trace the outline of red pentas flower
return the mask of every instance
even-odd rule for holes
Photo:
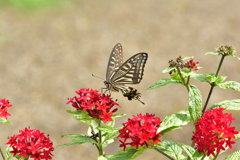
[[[109,95],[101,94],[96,90],[90,89],[86,89],[82,88],[78,91],[75,92],[80,96],[74,96],[73,98],[69,98],[69,101],[65,104],[67,104],[71,103],[73,107],[79,110],[87,111],[89,116],[101,120],[103,120],[105,124],[108,121],[112,121],[111,115],[119,109],[116,108],[112,110],[111,110],[115,105],[119,107],[121,107],[109,97],[111,96]]]
[[[124,148],[124,152],[127,146],[127,145],[136,146],[136,149],[138,149],[140,144],[140,146],[143,146],[144,144],[148,147],[149,147],[149,143],[152,142],[153,142],[155,146],[157,142],[161,142],[162,141],[158,138],[162,135],[160,133],[156,133],[159,126],[161,122],[159,117],[153,117],[155,116],[151,114],[147,114],[143,116],[140,113],[138,116],[134,116],[134,114],[132,119],[128,119],[128,122],[127,122],[123,124],[124,126],[123,128],[119,130],[120,136],[119,134],[118,138],[123,138],[123,142],[121,139],[120,142],[123,143],[119,146]],[[129,139],[133,142],[127,143],[125,142]]]
[[[232,116],[232,114],[224,113],[223,112],[224,108],[214,108],[216,109],[207,110],[199,120],[196,124],[196,130],[193,135],[192,139],[194,142],[195,146],[197,146],[199,152],[203,152],[205,156],[206,152],[208,157],[211,153],[214,157],[215,155],[215,150],[217,154],[221,151],[219,150],[225,150],[224,145],[225,143],[225,147],[229,147],[230,149],[232,148],[231,144],[234,144],[235,135],[239,133],[238,131],[235,131],[235,127],[230,127],[232,121],[235,120]]]
[[[192,71],[198,70],[197,64],[200,62],[194,62],[192,58],[191,60],[187,61],[187,63],[185,63],[184,67],[190,68],[194,70]]]
[[[6,116],[11,116],[11,114],[7,112],[7,107],[11,107],[13,105],[9,104],[9,100],[4,99],[0,99],[0,117],[3,117],[7,120],[8,117]]]
[[[39,130],[35,129],[26,128],[22,130],[20,130],[20,134],[16,134],[10,137],[8,142],[5,144],[8,144],[10,148],[11,147],[12,147],[12,151],[9,152],[13,154],[14,157],[16,154],[20,154],[17,156],[25,156],[25,158],[28,158],[30,156],[35,159],[33,160],[38,160],[42,159],[47,160],[52,159],[52,155],[53,156],[51,152],[54,150],[53,144],[50,140],[48,136],[46,137],[43,132],[42,134]]]

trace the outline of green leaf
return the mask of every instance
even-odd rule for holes
[[[192,155],[194,154],[195,150],[193,147],[186,145],[182,143],[178,142],[178,143],[181,147],[182,148],[184,153],[189,156],[191,160],[197,160],[197,158],[193,158]]]
[[[181,81],[181,78],[178,72],[176,72],[170,76],[172,80],[176,80],[177,82],[177,80]]]
[[[127,147],[125,151],[123,151],[123,149],[119,151],[108,160],[131,160],[136,158],[142,154],[146,149],[147,149],[149,148],[145,147],[140,146],[138,150],[133,147]]]
[[[125,116],[127,114],[112,114],[111,118],[114,119],[116,118]]]
[[[96,159],[99,160],[109,160],[107,158],[103,156],[100,156]]]
[[[78,134],[80,135],[64,135],[60,137],[74,137],[74,139],[71,139],[70,142],[69,142],[65,144],[59,145],[56,147],[61,146],[68,146],[76,144],[91,143],[96,143],[96,141],[92,139],[87,137],[84,135]]]
[[[167,73],[171,71],[172,70],[176,70],[175,67],[166,67],[168,68],[164,68],[162,72],[163,73]]]
[[[160,125],[160,126],[157,132],[161,132],[161,133],[168,129],[178,129],[180,125],[181,126],[186,125],[190,122],[191,118],[189,112],[190,111],[179,111],[178,113],[166,116]],[[174,128],[175,127],[177,128]]]
[[[185,57],[181,59],[184,61],[190,59],[190,60],[193,59],[193,56],[189,57]]]
[[[102,146],[104,148],[108,146],[110,144],[114,142],[114,139],[109,139],[111,140],[105,141],[104,142]]]
[[[190,85],[189,98],[188,97],[189,103],[189,110],[191,117],[194,122],[196,122],[201,115],[202,111],[201,113],[202,105],[202,98],[201,93],[198,89],[198,88],[193,85]]]
[[[218,86],[223,89],[232,89],[237,91],[240,92],[240,83],[233,81],[228,81],[226,82],[217,84],[217,86]]]
[[[92,121],[96,120],[94,118],[89,116],[90,115],[83,114],[81,115],[75,115],[72,117],[80,121],[89,124],[87,125],[91,125]]]
[[[231,56],[235,58],[239,60],[240,60],[240,58],[234,55]]]
[[[198,150],[195,150],[194,154],[191,156],[194,158],[202,158],[204,156],[203,152],[199,152]]]
[[[12,124],[12,122],[7,120],[4,118],[0,117],[0,123],[7,123]]]
[[[175,143],[171,141],[167,140],[163,140],[159,143],[158,143],[156,147],[167,154],[168,155],[174,158],[175,159],[179,160],[184,158],[183,154],[182,156],[182,151],[181,147],[180,147]]]
[[[208,52],[206,53],[204,54],[206,55],[222,55],[218,52]]]
[[[205,77],[207,81],[211,83],[216,81],[216,77],[214,73],[209,73],[211,74],[205,74],[206,76]]]
[[[190,76],[192,78],[200,81],[201,82],[208,82],[207,78],[206,80],[206,75],[202,74],[198,74],[194,72],[192,72]]]
[[[215,82],[218,83],[222,83],[227,77],[228,76],[220,76],[216,78]]]
[[[167,133],[177,129],[181,129],[183,127],[178,126],[174,126],[169,128],[168,128],[162,131],[161,132],[162,136],[163,135]]]
[[[13,154],[9,152],[14,150],[12,148],[11,146],[10,148],[8,144],[8,147],[6,149],[6,156],[7,160],[8,160],[12,158],[13,158]]]
[[[236,139],[240,139],[240,133],[237,133],[239,134],[235,135],[235,139],[238,140]]]
[[[226,108],[226,110],[240,110],[240,99],[236,99],[232,100],[227,100],[214,104],[210,107],[210,109],[212,108],[216,108],[220,106],[222,107],[220,108]]]
[[[173,80],[169,78],[164,78],[160,80],[153,85],[147,88],[146,90],[155,89],[156,88],[170,84],[182,84],[182,82],[177,80]]]
[[[239,160],[240,158],[240,151],[237,151],[233,153],[226,157],[224,160]]]
[[[74,114],[85,114],[83,113],[87,111],[77,110],[73,110],[75,111],[70,110],[66,110],[67,113]]]

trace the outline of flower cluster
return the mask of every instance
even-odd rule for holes
[[[238,134],[238,131],[234,131],[236,127],[230,127],[232,121],[235,120],[232,116],[232,114],[224,113],[223,112],[224,108],[214,108],[216,109],[207,110],[199,120],[196,124],[196,130],[193,135],[192,139],[194,142],[195,146],[197,146],[199,152],[203,152],[205,156],[206,152],[207,152],[207,156],[211,155],[212,154],[215,158],[215,151],[217,148],[217,154],[222,150],[220,149],[225,150],[224,145],[225,143],[225,147],[229,147],[231,150],[232,146],[230,145],[235,143],[235,142],[231,140],[235,139],[235,135]]]
[[[11,116],[11,114],[7,112],[7,107],[10,107],[13,106],[9,104],[9,100],[4,99],[0,99],[0,117],[4,117],[7,121],[7,116]]]
[[[14,135],[10,137],[8,142],[5,144],[8,144],[11,148],[12,146],[12,151],[9,152],[13,154],[14,157],[16,154],[20,154],[17,156],[25,156],[27,160],[29,156],[35,160],[45,159],[46,160],[52,159],[52,155],[53,156],[51,152],[54,150],[53,144],[50,140],[48,136],[46,137],[43,132],[42,134],[39,130],[35,129],[26,128],[22,130],[20,130],[20,134]]]
[[[192,58],[191,60],[187,61],[187,63],[185,63],[184,67],[190,68],[194,70],[192,71],[198,70],[198,67],[197,66],[199,62],[194,62]]]
[[[72,99],[71,97],[67,103],[67,104],[71,103],[73,107],[74,107],[78,110],[80,110],[87,111],[89,116],[101,120],[103,120],[105,124],[108,121],[113,121],[111,117],[112,114],[118,110],[117,108],[116,108],[111,111],[112,107],[115,105],[120,106],[110,98],[110,95],[106,96],[108,95],[98,93],[97,90],[89,89],[83,89],[83,88],[78,91],[75,92],[80,96],[78,97],[74,96]]]
[[[135,146],[137,150],[140,144],[140,146],[143,146],[145,144],[148,148],[151,140],[155,146],[157,142],[161,142],[160,138],[158,137],[162,135],[160,133],[156,133],[159,126],[161,122],[159,117],[153,117],[155,116],[151,114],[147,114],[143,116],[140,114],[137,116],[133,116],[133,118],[127,120],[129,121],[123,124],[124,126],[123,128],[119,130],[120,134],[118,137],[123,138],[124,138],[124,141],[120,140],[121,143],[120,147],[123,147],[125,152],[126,146],[127,145],[131,145],[131,147]],[[133,140],[131,141],[133,142],[127,143],[125,142],[129,139]]]

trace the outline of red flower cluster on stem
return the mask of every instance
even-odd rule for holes
[[[87,114],[92,117],[97,119],[102,120],[103,120],[105,124],[108,121],[113,121],[111,117],[112,114],[118,110],[117,108],[116,108],[111,111],[112,107],[115,105],[120,106],[110,98],[110,95],[106,96],[108,95],[98,93],[97,90],[89,89],[84,89],[82,88],[78,91],[75,92],[79,95],[79,97],[75,96],[74,97],[69,99],[69,101],[65,104],[67,104],[71,103],[73,107],[77,109],[78,110],[85,110],[89,113]]]
[[[199,62],[194,62],[192,58],[191,60],[187,61],[187,63],[185,63],[184,67],[190,68],[194,70],[192,71],[198,70],[198,66],[197,66]]]
[[[51,152],[54,150],[53,144],[50,140],[48,136],[46,137],[43,132],[42,134],[39,130],[35,129],[26,128],[22,130],[20,130],[20,134],[16,134],[10,137],[8,142],[5,144],[8,144],[13,150],[9,152],[13,154],[14,157],[16,154],[20,154],[17,156],[25,156],[25,157],[27,160],[30,155],[34,160],[38,160],[42,159],[47,160],[52,159],[52,155],[53,156]]]
[[[4,99],[0,99],[0,117],[3,117],[7,120],[8,117],[6,116],[11,116],[11,114],[7,112],[7,107],[11,107],[13,106],[9,104],[9,100]]]
[[[208,156],[212,154],[215,158],[215,150],[217,150],[217,154],[219,154],[220,150],[225,150],[224,145],[225,143],[225,147],[230,147],[228,148],[232,149],[232,146],[230,146],[236,142],[231,140],[235,139],[235,135],[239,133],[238,131],[234,131],[236,127],[230,127],[232,121],[235,120],[232,116],[232,114],[224,113],[223,112],[224,108],[214,108],[216,109],[207,110],[199,120],[196,124],[196,130],[193,135],[192,139],[194,142],[195,146],[197,146],[199,152],[203,152],[205,156],[206,152],[207,152],[207,156]]]
[[[118,137],[123,138],[125,139],[122,141],[120,140],[121,143],[120,147],[123,147],[125,152],[126,146],[127,145],[131,145],[131,147],[135,146],[137,150],[140,144],[140,146],[143,146],[145,144],[148,148],[151,141],[156,145],[157,142],[161,142],[160,138],[158,137],[162,135],[160,133],[156,133],[159,126],[161,122],[159,117],[153,117],[155,116],[151,114],[147,114],[143,116],[140,113],[138,116],[134,116],[134,114],[132,119],[128,119],[128,122],[127,122],[123,124],[124,126],[123,128],[119,130],[120,134]],[[127,143],[125,142],[129,139],[133,140],[131,141],[133,142]]]

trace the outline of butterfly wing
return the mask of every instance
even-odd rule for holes
[[[148,54],[146,53],[138,53],[130,58],[123,64],[120,66],[118,70],[116,70],[114,74],[113,73],[110,80],[109,78],[109,82],[113,84],[137,84],[141,82],[143,75],[144,69],[148,56]]]
[[[110,55],[110,56],[107,68],[106,77],[106,81],[109,82],[111,78],[114,74],[119,68],[122,65],[123,61],[122,45],[119,43],[117,43],[114,47]]]

